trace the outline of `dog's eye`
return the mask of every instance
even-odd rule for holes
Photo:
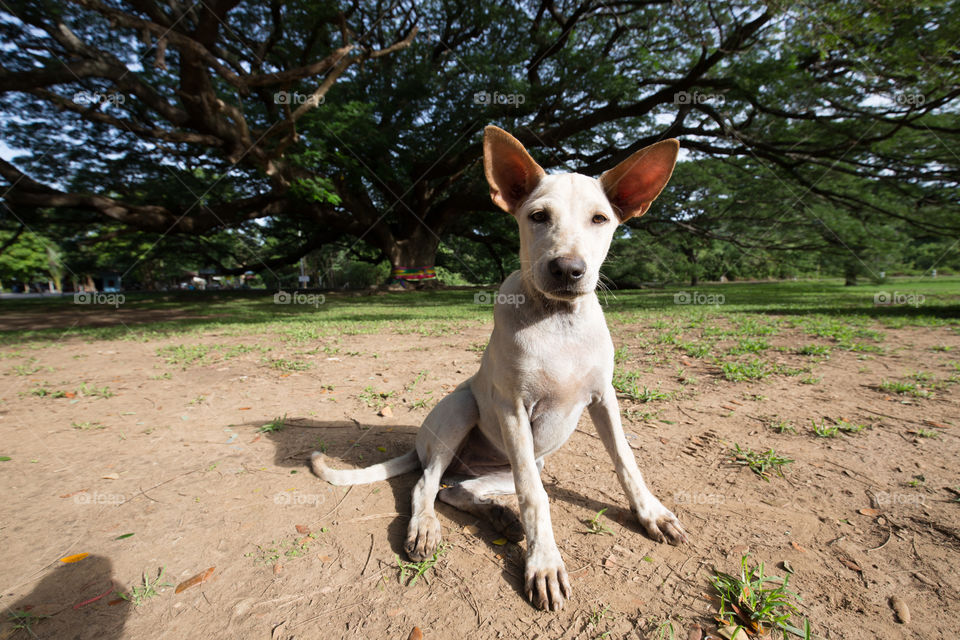
[[[604,215],[598,213],[593,216],[592,221],[595,224],[603,224],[607,222],[608,218]]]
[[[543,223],[548,221],[549,217],[547,213],[541,209],[530,214],[529,219],[536,223]]]

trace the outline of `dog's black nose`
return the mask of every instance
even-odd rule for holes
[[[582,258],[576,257],[560,257],[551,260],[548,266],[551,275],[559,280],[574,281],[581,279],[584,275],[586,271],[586,263]]]

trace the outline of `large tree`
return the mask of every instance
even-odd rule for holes
[[[499,251],[503,227],[486,225],[476,212],[492,211],[478,166],[481,128],[492,121],[516,133],[546,167],[597,174],[637,149],[663,137],[678,136],[693,159],[704,156],[745,160],[754,171],[776,176],[781,205],[805,213],[825,202],[839,212],[901,221],[929,234],[957,235],[956,199],[959,74],[955,44],[960,37],[960,8],[956,3],[843,0],[795,3],[733,2],[470,2],[454,0],[342,6],[326,3],[201,3],[71,0],[65,4],[22,2],[7,5],[14,14],[0,24],[7,42],[0,79],[5,137],[33,154],[15,163],[0,162],[0,173],[9,184],[5,202],[23,221],[39,225],[63,208],[77,210],[163,233],[199,233],[265,217],[278,230],[296,228],[301,237],[267,259],[286,261],[344,234],[373,246],[397,268],[432,265],[441,239],[455,232]],[[885,198],[874,197],[864,183],[881,185]]]

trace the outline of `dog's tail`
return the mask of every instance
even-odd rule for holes
[[[343,486],[365,484],[387,479],[420,468],[420,461],[415,448],[405,454],[387,461],[361,469],[345,470],[330,469],[326,463],[326,457],[322,452],[314,451],[311,457],[311,465],[315,474],[322,479],[336,486]]]

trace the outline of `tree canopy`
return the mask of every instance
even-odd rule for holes
[[[514,133],[545,168],[596,175],[651,142],[677,136],[685,152],[672,183],[649,213],[622,230],[613,251],[609,274],[616,282],[833,273],[874,276],[884,270],[958,267],[958,132],[960,10],[956,3],[932,1],[694,2],[522,2],[410,1],[366,3],[112,0],[17,1],[0,10],[4,46],[0,51],[0,129],[8,146],[25,154],[0,161],[7,235],[24,228],[63,249],[71,274],[89,269],[82,256],[109,247],[112,262],[149,284],[148,271],[190,260],[226,273],[261,272],[274,275],[305,255],[329,278],[338,263],[389,263],[394,268],[440,265],[461,281],[488,282],[502,277],[515,263],[513,223],[491,205],[480,167],[482,127],[492,122]]]

